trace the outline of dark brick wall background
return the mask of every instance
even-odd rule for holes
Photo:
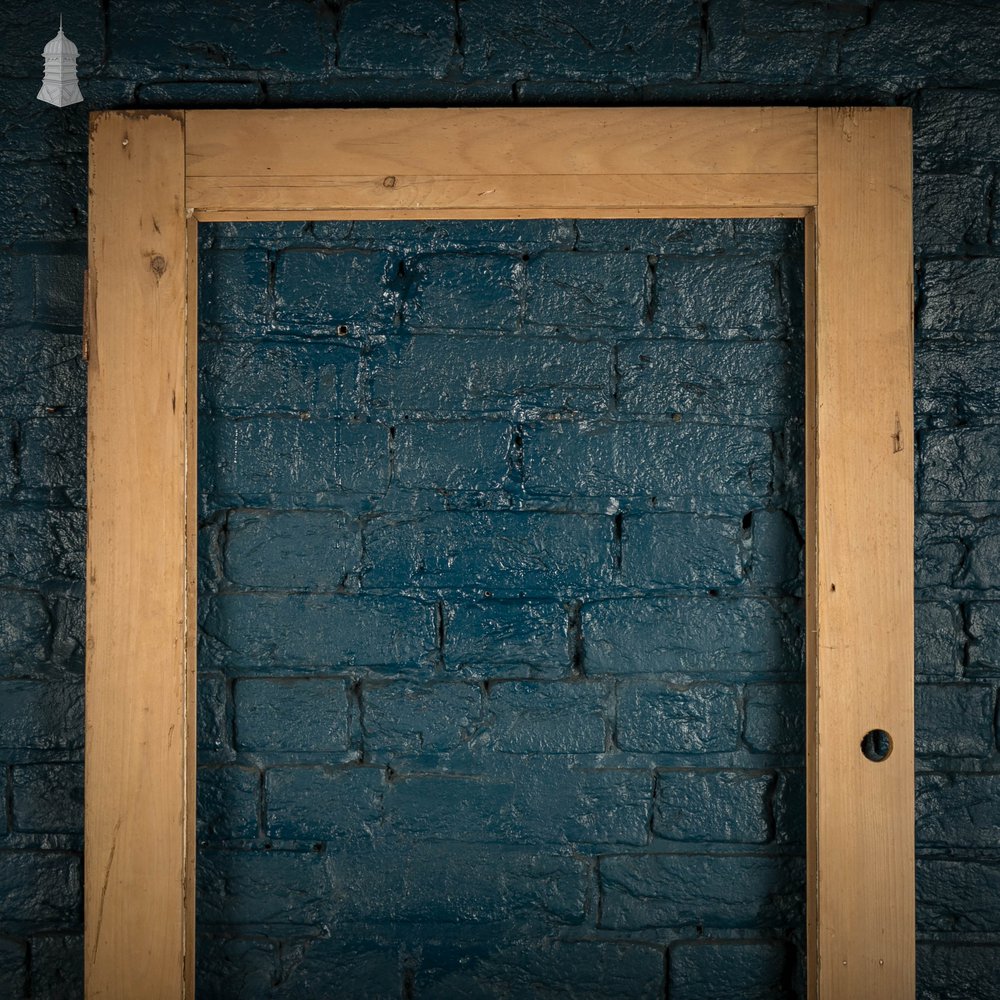
[[[802,227],[778,222],[556,222],[212,226],[202,228],[202,329],[199,996],[775,998],[802,995],[801,496]],[[85,370],[78,357],[86,210],[86,110],[106,107],[456,104],[869,103],[913,106],[916,154],[918,499],[917,562],[919,991],[922,998],[991,998],[1000,969],[1000,818],[995,711],[1000,658],[1000,431],[997,426],[1000,271],[994,204],[1000,147],[1000,5],[939,0],[832,4],[725,0],[622,3],[373,2],[124,4],[111,1],[65,10],[67,34],[79,45],[85,105],[59,110],[37,102],[42,48],[57,26],[58,4],[13,4],[0,9],[0,395],[7,446],[0,462],[3,598],[0,608],[0,996],[80,996]]]

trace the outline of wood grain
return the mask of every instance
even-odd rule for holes
[[[187,168],[189,177],[422,175],[433,176],[648,174],[814,174],[816,170],[816,113],[807,108],[494,108],[421,109],[203,110],[187,112]]]
[[[808,464],[812,565],[809,591],[813,688],[812,725],[810,874],[817,897],[814,919],[810,921],[813,997],[831,998],[872,996],[885,1000],[905,1000],[914,996],[913,503],[911,124],[909,109],[820,109],[819,114],[819,197],[816,214],[816,261],[814,365]],[[889,758],[876,764],[860,752],[864,734],[877,727],[889,732],[894,744]]]
[[[547,207],[533,209],[511,208],[490,212],[474,208],[444,209],[326,209],[278,210],[256,209],[196,210],[191,213],[199,222],[330,221],[361,220],[377,221],[392,220],[456,220],[581,218],[596,219],[651,219],[802,218],[808,213],[808,206],[781,206],[693,208],[669,205],[630,209],[589,208],[581,205],[561,212]]]
[[[800,214],[816,202],[816,174],[694,174],[554,175],[486,175],[479,177],[388,175],[353,177],[273,176],[216,178],[190,177],[187,186],[187,201],[201,219],[224,211],[252,214],[257,211],[288,213],[288,218],[301,218],[303,213],[324,212],[337,219],[345,212],[385,213],[386,217],[396,217],[399,210],[416,211],[421,217],[440,212],[453,217],[455,211],[472,211],[476,218],[508,218],[510,212],[540,211],[555,217],[590,217],[596,211],[635,216],[669,217],[676,210],[733,209],[743,213],[765,207],[793,208]]]
[[[103,113],[91,118],[90,277],[94,323],[89,335],[85,865],[85,985],[87,998],[179,998],[192,995],[194,748],[192,488],[194,475],[192,452],[195,388],[185,308],[190,269],[183,206],[184,168],[183,113]]]
[[[621,109],[533,109],[108,112],[92,117],[89,312],[90,369],[85,932],[87,997],[177,998],[193,995],[195,758],[194,701],[197,220],[805,216],[806,238],[807,631],[808,935],[810,997],[817,1000],[870,995],[902,1000],[914,993],[912,626],[912,252],[909,112],[899,109]],[[893,735],[894,751],[884,763],[871,763],[859,751],[863,734],[876,726]]]

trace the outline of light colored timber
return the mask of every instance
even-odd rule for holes
[[[809,212],[811,206],[779,206],[700,208],[668,205],[634,209],[589,208],[579,204],[571,210],[555,210],[551,208],[521,209],[513,208],[486,213],[481,209],[363,209],[259,210],[192,210],[192,216],[200,222],[325,221],[366,220],[372,221],[397,220],[457,220],[582,218],[596,219],[649,218],[699,219],[712,218],[802,218]]]
[[[457,210],[474,211],[477,218],[508,217],[511,211],[540,211],[562,217],[598,211],[668,215],[672,208],[703,209],[736,208],[742,212],[765,206],[799,208],[816,202],[816,174],[718,174],[707,177],[691,174],[556,175],[528,176],[514,174],[471,177],[431,177],[396,175],[333,178],[294,176],[211,178],[188,178],[188,201],[198,206],[199,216],[221,211],[282,211],[299,218],[303,212],[322,211],[339,213],[345,210],[396,213],[399,209],[453,214]]]
[[[816,216],[814,208],[805,218],[804,225],[804,365],[805,412],[804,417],[805,452],[805,508],[804,541],[806,602],[805,609],[805,681],[806,703],[805,707],[806,823],[806,900],[807,986],[809,1000],[820,1000],[817,990],[819,958],[817,951],[818,859],[816,836],[819,802],[816,772],[818,741],[817,716],[816,626],[817,592],[816,476]]]
[[[911,120],[909,109],[821,109],[819,113],[819,197],[816,214],[814,390],[810,400],[812,441],[807,473],[813,481],[807,514],[814,561],[808,596],[813,637],[813,731],[811,864],[815,909],[810,946],[813,997],[905,1000],[914,996],[913,507]],[[877,728],[887,731],[894,742],[890,756],[879,764],[864,758],[859,747],[865,732]]]
[[[189,356],[185,301],[190,278],[184,205],[184,113],[128,114],[105,112],[92,115],[90,147],[90,306],[95,319],[89,335],[85,865],[85,984],[87,998],[170,1000],[193,995],[193,835],[195,812],[192,777],[194,734],[193,688],[194,584],[191,453],[196,383]]]
[[[816,172],[816,113],[808,108],[553,108],[432,109],[200,110],[187,112],[188,177],[291,176],[372,176],[405,175],[436,176],[647,174],[808,174]]]
[[[193,996],[194,901],[195,369],[198,222],[314,219],[657,218],[805,217],[806,242],[807,631],[808,975],[812,1000],[874,995],[899,1000],[913,997],[912,503],[911,188],[909,114],[901,109],[621,108],[108,112],[93,117],[91,156],[90,364],[85,951],[87,998],[177,998]],[[891,733],[895,746],[887,762],[873,763],[861,756],[861,737],[875,726]]]

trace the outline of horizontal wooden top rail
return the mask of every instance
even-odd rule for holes
[[[536,109],[338,109],[186,112],[186,198],[188,213],[206,221],[323,218],[521,218],[557,215],[603,217],[803,216],[817,200],[817,132],[815,108],[680,108]]]

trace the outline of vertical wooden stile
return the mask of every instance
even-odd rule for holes
[[[846,108],[818,110],[819,182],[814,234],[816,259],[810,410],[807,464],[811,566],[809,572],[810,680],[809,894],[815,905],[809,924],[811,997],[829,1000],[871,996],[886,1000],[912,1000],[914,993],[913,500],[911,119],[909,109]],[[892,751],[882,762],[866,759],[861,740],[871,730],[884,730],[892,740]]]
[[[193,870],[193,587],[194,382],[185,303],[189,278],[188,235],[184,207],[184,113],[104,113],[92,115],[90,146],[90,287],[93,327],[89,333],[85,877],[85,982],[87,998],[172,1000],[192,994]]]

